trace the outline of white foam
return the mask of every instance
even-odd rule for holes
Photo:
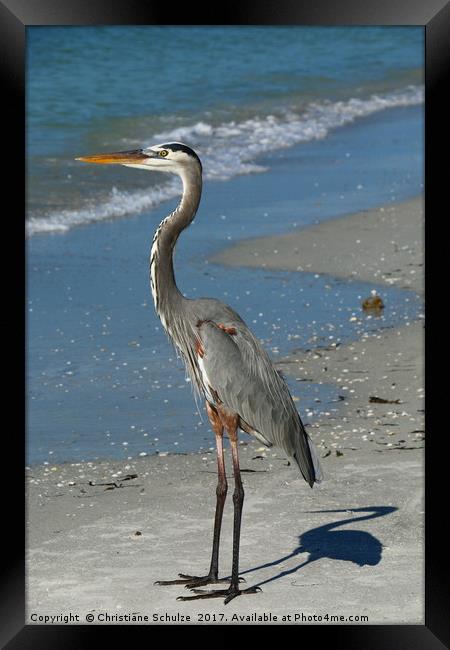
[[[325,138],[331,130],[350,123],[357,119],[388,108],[416,105],[424,101],[424,90],[422,86],[409,86],[403,90],[381,95],[373,95],[367,99],[352,98],[346,101],[327,101],[311,103],[300,111],[290,109],[279,115],[256,116],[239,122],[232,121],[215,126],[203,121],[155,134],[152,138],[153,142],[185,141],[198,150],[203,164],[205,180],[226,180],[238,175],[264,172],[267,168],[255,163],[254,159],[259,155],[277,149],[290,147],[302,142]],[[162,202],[179,194],[180,186],[175,179],[165,184],[145,191],[127,192],[113,188],[107,200],[101,203],[93,203],[78,210],[68,210],[50,213],[42,217],[31,217],[27,223],[27,235],[48,232],[62,232],[81,224],[138,213],[153,208]]]
[[[165,200],[172,198],[180,193],[181,185],[178,179],[174,179],[165,185],[153,188],[149,191],[129,192],[119,190],[113,186],[109,198],[102,203],[90,204],[79,210],[66,210],[50,213],[42,217],[31,217],[26,224],[26,233],[28,237],[38,233],[64,232],[76,226],[112,218],[116,218],[139,213],[147,209],[151,209]]]
[[[270,115],[262,117],[256,116],[238,123],[233,121],[214,127],[201,122],[188,127],[184,127],[161,133],[154,136],[160,141],[170,141],[180,138],[200,148],[206,179],[226,179],[239,174],[251,173],[265,171],[265,168],[250,161],[261,154],[276,149],[290,147],[301,142],[325,138],[332,129],[348,124],[356,119],[387,108],[413,105],[422,103],[424,98],[423,87],[410,86],[404,90],[382,95],[374,95],[366,99],[352,98],[346,101],[334,102],[311,103],[300,113],[290,110],[280,116]]]

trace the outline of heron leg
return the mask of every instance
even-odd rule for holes
[[[215,408],[207,402],[206,407],[207,413],[211,423],[212,428],[215,434],[217,456],[218,482],[216,490],[216,506],[213,539],[213,544],[211,561],[209,573],[205,576],[198,576],[183,574],[179,574],[179,579],[167,581],[159,581],[154,584],[163,585],[183,584],[188,589],[205,585],[223,582],[229,583],[230,579],[218,579],[219,550],[221,527],[224,507],[228,488],[225,469],[223,446],[223,433],[224,427],[222,421]]]
[[[233,539],[232,573],[231,578],[231,583],[229,589],[207,591],[192,589],[196,595],[185,597],[180,597],[176,600],[187,600],[202,599],[218,597],[224,597],[224,604],[226,604],[239,595],[256,593],[262,590],[258,587],[252,587],[241,590],[239,587],[239,558],[240,536],[242,513],[244,497],[244,491],[241,478],[238,451],[238,416],[231,417],[222,415],[222,420],[229,436],[231,445],[235,485],[235,489],[233,494],[234,514]]]
[[[225,468],[223,446],[223,424],[216,410],[207,403],[206,408],[215,436],[216,440],[218,479],[216,491],[216,506],[214,527],[212,555],[209,575],[217,580],[218,576],[219,551],[220,537],[223,513],[228,487]]]

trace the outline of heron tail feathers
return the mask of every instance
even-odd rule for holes
[[[319,459],[317,450],[312,440],[307,435],[307,440],[313,464],[315,477],[315,482],[320,483],[323,479],[323,474],[321,466]]]
[[[295,459],[304,478],[312,488],[315,482],[318,483],[322,481],[323,477],[321,466],[316,448],[313,442],[306,432],[302,431],[299,437],[297,448],[294,454]]]

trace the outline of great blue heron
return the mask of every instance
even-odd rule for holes
[[[275,368],[267,353],[239,315],[229,306],[215,299],[206,298],[189,299],[182,295],[176,284],[173,265],[173,251],[179,235],[192,221],[198,209],[202,188],[202,167],[200,159],[191,148],[181,143],[173,142],[135,150],[83,157],[77,159],[85,162],[107,164],[120,164],[141,169],[175,173],[181,177],[183,185],[182,197],[178,207],[161,222],[154,235],[150,256],[150,280],[155,309],[168,336],[180,352],[195,390],[206,399],[206,409],[216,441],[218,476],[212,555],[209,573],[205,576],[179,574],[179,580],[159,581],[160,585],[183,584],[196,594],[178,598],[184,600],[224,596],[225,604],[238,595],[259,592],[259,587],[239,588],[239,551],[241,520],[244,497],[238,458],[238,429],[253,435],[267,447],[278,446],[288,455],[294,458],[305,480],[312,486],[321,479],[321,470],[316,451],[304,427],[285,382]],[[220,532],[227,488],[223,448],[224,429],[230,438],[235,488],[233,496],[234,512],[232,573],[231,581],[218,578]],[[205,591],[196,587],[227,581],[230,588]]]

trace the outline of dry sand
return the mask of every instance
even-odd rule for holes
[[[262,593],[243,596],[224,606],[221,599],[177,603],[176,597],[188,592],[181,586],[159,587],[153,581],[174,578],[179,571],[202,575],[208,570],[215,498],[215,455],[210,453],[147,457],[125,462],[109,461],[34,467],[27,470],[27,622],[45,622],[37,617],[73,615],[70,622],[86,623],[86,616],[92,613],[93,623],[130,621],[116,617],[146,616],[149,622],[228,623],[256,622],[289,623],[424,623],[423,500],[424,391],[423,320],[397,330],[385,330],[349,345],[299,353],[276,364],[298,379],[300,395],[302,379],[335,383],[339,388],[339,411],[325,412],[307,428],[319,448],[326,480],[312,491],[276,449],[264,450],[242,433],[241,456],[245,494],[240,567],[248,585],[261,584]],[[423,200],[416,200],[331,221],[284,236],[245,241],[219,255],[221,263],[266,265],[273,268],[302,269],[406,287],[419,291],[423,289]],[[232,502],[230,495],[225,509],[221,551],[221,575],[229,575],[231,564]],[[393,402],[372,403],[370,396]]]

